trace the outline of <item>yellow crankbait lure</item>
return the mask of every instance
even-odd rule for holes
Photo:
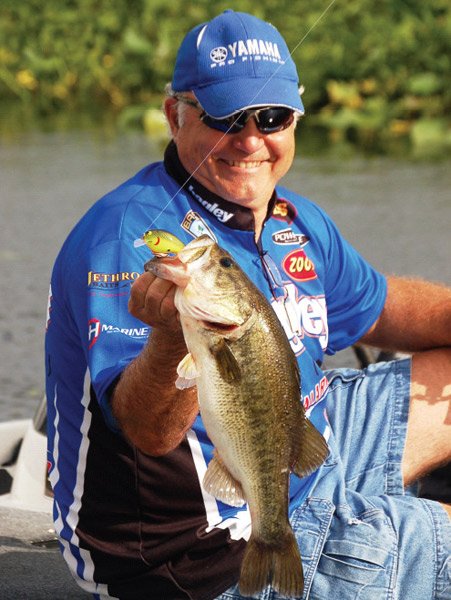
[[[147,230],[140,239],[135,240],[134,244],[135,248],[146,244],[155,256],[166,256],[176,254],[185,246],[176,236],[164,230]]]

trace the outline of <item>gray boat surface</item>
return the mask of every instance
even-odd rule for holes
[[[0,422],[0,600],[81,600],[93,597],[84,591],[76,584],[60,552],[52,518],[52,496],[47,477],[46,406],[44,397],[34,418]],[[451,502],[451,469],[449,465],[424,480],[420,495],[444,502]],[[361,348],[360,364],[373,361],[372,356],[367,356],[368,350]]]
[[[22,419],[0,423],[0,599],[5,600],[80,600],[92,598],[91,594],[84,592],[73,579],[60,551],[52,520],[52,498],[47,481],[46,470],[45,399],[43,400],[34,419]]]

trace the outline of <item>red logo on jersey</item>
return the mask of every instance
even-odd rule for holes
[[[294,205],[288,201],[282,198],[278,198],[273,208],[272,217],[278,220],[291,224],[297,215],[297,211]]]
[[[309,281],[317,278],[317,276],[313,262],[310,260],[302,249],[297,249],[289,253],[284,259],[282,265],[284,270],[288,276],[297,281]]]
[[[91,349],[98,340],[101,331],[101,327],[100,320],[95,318],[93,318],[88,321],[88,338],[89,344],[88,349]]]

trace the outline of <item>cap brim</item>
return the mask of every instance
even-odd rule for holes
[[[197,99],[207,114],[215,118],[225,118],[241,110],[262,106],[284,106],[304,115],[304,108],[297,84],[292,80],[281,78],[246,78],[218,82],[192,89]]]

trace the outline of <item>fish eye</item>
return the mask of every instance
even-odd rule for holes
[[[219,262],[220,262],[221,266],[226,267],[224,268],[229,268],[233,265],[233,261],[228,257],[222,257]]]

